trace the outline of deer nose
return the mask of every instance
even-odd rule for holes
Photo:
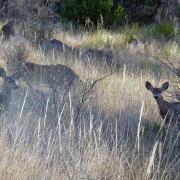
[[[159,98],[159,95],[154,95],[154,98],[157,99]]]

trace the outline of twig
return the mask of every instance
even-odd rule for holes
[[[156,56],[152,56],[152,58],[156,59],[155,60],[163,65],[169,69],[179,77],[180,77],[180,69],[176,67],[175,66],[175,65],[169,61],[169,59],[163,57],[165,60],[165,62],[160,58]]]
[[[77,122],[82,106],[87,100],[91,99],[92,98],[88,97],[90,93],[90,92],[98,82],[99,82],[112,75],[115,71],[113,71],[108,74],[98,79],[95,79],[90,85],[86,85],[82,93],[82,96],[80,104],[77,108],[77,112],[75,118],[75,124],[77,124]]]

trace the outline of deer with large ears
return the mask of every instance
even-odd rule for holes
[[[164,82],[160,88],[154,87],[153,86],[150,82],[146,81],[145,84],[146,88],[152,92],[154,98],[157,103],[160,113],[161,116],[164,120],[165,118],[165,125],[168,125],[170,121],[172,124],[176,124],[177,123],[178,128],[180,131],[180,102],[169,102],[163,99],[162,93],[168,89],[169,87],[169,82]]]
[[[0,93],[0,111],[1,113],[7,110],[11,99],[11,93],[13,89],[17,89],[18,87],[16,83],[16,81],[19,77],[20,79],[21,74],[19,73],[14,74],[11,76],[7,76],[5,70],[2,68],[0,68],[0,77],[3,78],[4,82],[3,83],[2,91]]]

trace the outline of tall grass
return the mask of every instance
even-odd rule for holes
[[[72,119],[67,121],[69,122],[66,128],[63,122],[68,120],[59,115],[58,125],[53,129],[43,131],[43,123],[44,119],[34,119],[28,116],[19,117],[21,109],[17,112],[17,116],[12,119],[5,116],[1,127],[0,144],[1,149],[0,174],[1,179],[60,179],[79,179],[83,178],[88,179],[136,179],[152,179],[150,178],[158,179],[163,177],[169,179],[179,179],[178,168],[178,164],[179,154],[172,154],[175,148],[171,146],[174,141],[168,142],[165,146],[169,147],[169,150],[161,149],[161,143],[156,138],[156,134],[153,129],[148,129],[143,132],[143,121],[144,108],[137,109],[137,118],[133,113],[128,111],[117,119],[106,120],[108,113],[104,118],[99,110],[97,117],[91,110],[89,116],[81,120],[81,127],[76,127]],[[126,121],[131,117],[131,122]],[[32,120],[35,123],[32,127]],[[126,120],[122,122],[122,118]],[[173,156],[171,160],[169,156]],[[145,128],[151,128],[149,126]]]
[[[145,80],[150,80],[153,84],[157,85],[168,78],[174,78],[169,73],[158,66],[148,58],[123,49],[121,52],[116,53],[114,58],[119,60],[120,68],[113,74],[97,84],[93,94],[83,107],[78,117],[78,124],[75,124],[74,117],[75,108],[71,102],[71,93],[66,104],[66,108],[62,107],[58,114],[58,119],[56,119],[56,125],[50,128],[49,124],[53,123],[53,119],[46,119],[46,114],[40,116],[29,106],[26,107],[28,100],[26,93],[23,88],[18,90],[12,94],[12,102],[7,113],[1,117],[0,136],[0,179],[120,179],[124,180],[135,179],[179,179],[180,175],[180,170],[179,161],[180,155],[176,145],[177,139],[168,134],[165,141],[161,141],[160,135],[163,124],[158,112],[157,106],[150,95],[145,89],[144,84]],[[62,63],[70,67],[85,81],[90,78],[95,79],[102,77],[110,71],[110,68],[90,62],[89,65],[70,55],[67,59],[62,55],[58,57],[46,57],[40,50],[29,47],[27,60],[40,63]],[[4,55],[1,57],[2,66],[6,66]],[[154,52],[156,45],[149,46],[150,52]],[[0,54],[3,54],[3,47]]]

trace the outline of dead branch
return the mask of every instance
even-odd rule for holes
[[[176,77],[180,77],[180,68],[177,68],[172,62],[171,63],[169,59],[163,57],[164,60],[163,60],[160,58],[156,56],[152,56],[152,58],[153,58],[159,63],[163,65],[175,74],[178,76]]]
[[[108,74],[107,74],[104,76],[100,78],[93,80],[93,81],[92,83],[88,85],[89,84],[86,84],[83,90],[80,103],[76,110],[75,123],[76,124],[77,124],[78,118],[82,107],[85,102],[90,99],[94,99],[90,97],[89,97],[91,92],[97,83],[103,80],[112,75],[115,71],[112,71]]]
[[[179,80],[180,76],[180,67],[176,67],[171,61],[170,63],[170,60],[164,57],[162,58],[160,58],[156,56],[152,56],[157,62],[161,64],[167,68],[176,75],[178,79],[177,79],[172,83],[174,83],[173,90],[173,91],[168,92],[170,93],[172,98],[177,98],[175,99],[180,100],[180,80],[179,82],[180,78]]]

